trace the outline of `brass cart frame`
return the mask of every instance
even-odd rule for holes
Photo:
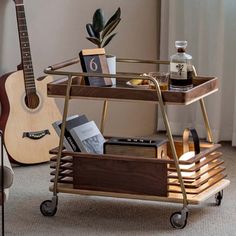
[[[58,180],[63,148],[63,139],[65,132],[65,125],[68,112],[69,101],[72,96],[71,94],[72,88],[72,81],[74,77],[94,76],[99,77],[109,77],[129,80],[130,79],[148,79],[155,85],[156,97],[156,102],[158,102],[165,126],[169,142],[170,148],[172,153],[177,176],[180,186],[183,206],[181,211],[174,213],[171,217],[171,223],[174,228],[182,228],[186,225],[188,213],[188,204],[189,204],[184,181],[182,175],[179,161],[173,137],[165,108],[166,101],[164,100],[162,92],[156,79],[148,76],[143,76],[137,73],[123,73],[125,72],[114,74],[87,73],[59,70],[65,67],[75,64],[79,62],[79,58],[73,58],[75,59],[68,60],[61,63],[50,66],[44,70],[45,73],[51,75],[58,75],[67,76],[66,89],[65,94],[62,95],[65,97],[61,131],[60,137],[59,148],[57,152],[57,159],[55,169],[55,176],[53,186],[51,190],[53,194],[52,200],[47,200],[42,203],[40,207],[42,214],[47,216],[51,216],[55,214],[57,209],[58,196],[57,195],[58,192],[67,192],[74,193],[89,194],[89,191],[68,190],[68,189],[61,190],[58,186]],[[216,85],[213,89],[201,94],[195,98],[193,98],[189,101],[185,102],[185,106],[196,101],[200,101],[201,108],[209,142],[213,144],[213,138],[206,109],[203,98],[208,95],[218,90]],[[170,61],[150,60],[142,60],[118,58],[116,62],[131,63],[143,63],[160,65],[158,64],[164,64],[168,65]],[[224,182],[216,187],[204,199],[216,194],[217,198],[221,200],[222,196],[222,189],[226,187],[230,182],[226,179]],[[103,132],[108,103],[107,99],[109,97],[102,97],[106,100],[104,102],[101,123],[101,131]],[[171,199],[156,196],[155,200],[174,202],[181,202],[180,200],[174,201]],[[107,194],[101,193],[97,195],[105,195]],[[197,77],[196,70],[193,71]],[[150,199],[145,197],[142,199]],[[116,197],[116,194],[111,195]]]

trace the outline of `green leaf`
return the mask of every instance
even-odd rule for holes
[[[118,20],[117,19],[121,18],[121,11],[120,6],[113,15],[114,16],[111,16],[109,20],[106,22],[105,26],[106,28],[108,24],[109,25],[112,21]]]
[[[88,33],[89,36],[92,37],[96,37],[93,29],[92,24],[88,23],[90,24],[86,24],[86,29]]]
[[[103,45],[102,46],[103,48],[109,44],[109,43],[112,39],[117,33],[115,33],[113,34],[107,38]]]
[[[87,39],[99,47],[101,47],[101,41],[98,39],[94,37],[86,37]]]
[[[116,28],[119,23],[121,19],[122,18],[119,18],[115,20],[110,22],[110,24],[106,25],[102,33],[102,38],[106,37],[108,35]]]
[[[95,32],[97,33],[101,32],[104,28],[105,22],[104,18],[104,14],[102,10],[101,9],[97,9],[94,14],[93,17],[93,23],[92,25]]]

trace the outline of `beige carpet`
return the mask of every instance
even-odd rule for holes
[[[181,205],[165,203],[131,200],[126,200],[87,196],[82,196],[60,193],[59,198],[58,211],[54,217],[46,217],[41,214],[39,208],[41,202],[47,199],[51,199],[52,193],[48,191],[49,181],[49,164],[45,164],[25,167],[14,167],[15,175],[14,184],[10,193],[10,198],[5,206],[6,218],[5,230],[7,235],[93,235],[143,235],[147,236],[152,235],[171,235],[192,236],[196,235],[207,236],[236,236],[236,148],[229,147],[229,144],[224,144],[222,150],[224,154],[225,165],[227,168],[228,177],[231,181],[231,185],[224,190],[224,198],[221,207],[214,206],[215,201],[213,197],[202,204],[197,206],[189,206],[190,211],[187,225],[184,229],[180,230],[173,229],[169,222],[169,218],[172,213],[181,209]]]

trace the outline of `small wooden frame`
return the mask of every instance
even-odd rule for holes
[[[109,70],[108,67],[104,48],[100,48],[98,49],[85,49],[80,52],[79,55],[83,72],[92,73],[100,73],[109,74]],[[97,87],[112,86],[112,83],[111,78],[107,78],[92,76],[84,77],[85,83],[87,85],[95,86]]]

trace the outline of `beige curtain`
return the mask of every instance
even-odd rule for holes
[[[215,76],[219,78],[220,84],[219,92],[210,96],[205,99],[207,109],[214,137],[214,141],[231,140],[233,145],[236,146],[236,53],[236,1],[234,0],[177,0],[162,0],[162,7],[161,44],[161,58],[168,59],[171,54],[175,53],[174,44],[175,40],[188,40],[188,45],[187,52],[193,56],[193,63],[197,69],[198,75]],[[205,137],[206,133],[199,103],[184,107],[178,106],[172,107],[168,107],[167,110],[171,125],[174,134],[182,134],[183,128],[191,126],[196,128],[201,137]],[[159,118],[159,128],[162,129],[161,118]]]

